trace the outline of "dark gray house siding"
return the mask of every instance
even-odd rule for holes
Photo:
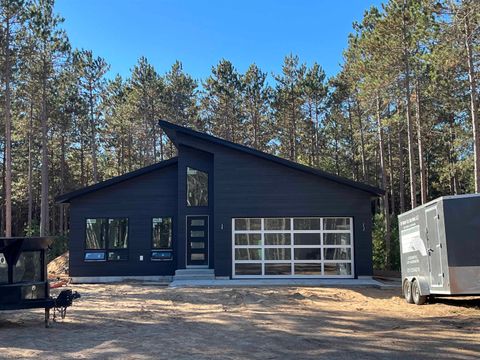
[[[303,217],[316,216],[320,217],[339,216],[354,217],[354,263],[356,276],[372,276],[372,246],[371,237],[372,223],[371,202],[372,194],[362,191],[294,169],[245,153],[184,135],[177,135],[181,148],[188,147],[190,157],[194,151],[210,150],[214,155],[214,208],[213,235],[215,251],[215,275],[220,276],[231,276],[232,268],[232,218],[247,217]]]
[[[178,225],[178,240],[176,246],[178,254],[185,254],[178,257],[178,268],[182,269],[186,267],[186,217],[192,215],[207,215],[209,218],[209,228],[213,229],[214,188],[213,154],[186,146],[178,146],[178,216],[181,220]],[[191,207],[187,206],[187,195],[186,197],[187,183],[186,177],[187,171],[187,167],[191,167],[208,173],[209,177],[208,191],[209,197],[207,207]],[[210,255],[214,253],[214,241],[210,232],[209,251]],[[214,257],[209,255],[209,267],[214,269]]]
[[[372,223],[371,200],[384,192],[382,190],[297,164],[162,121],[161,125],[177,148],[179,157],[58,197],[58,202],[71,202],[70,253],[70,273],[72,277],[131,276],[172,276],[176,269],[187,268],[187,217],[192,216],[208,216],[209,249],[208,256],[208,267],[214,270],[216,276],[232,277],[232,218],[307,217],[344,217],[353,219],[353,273],[355,277],[372,275],[372,244],[371,239]],[[97,217],[129,217],[129,259],[124,261],[85,262],[85,219]],[[173,261],[151,261],[152,217],[173,217]],[[196,207],[187,206],[187,166],[208,173],[208,206]]]
[[[116,184],[71,200],[70,211],[70,237],[69,241],[70,259],[70,276],[75,277],[114,276],[145,276],[172,275],[176,268],[176,253],[171,261],[151,261],[150,256],[152,237],[152,217],[168,216],[173,218],[173,244],[177,243],[176,238],[178,231],[176,227],[178,223],[177,212],[177,165],[173,164],[164,168]],[[99,217],[125,217],[129,219],[128,261],[84,262],[85,244],[86,218],[96,218]],[[140,255],[145,258],[140,262]]]

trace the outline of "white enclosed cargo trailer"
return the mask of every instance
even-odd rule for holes
[[[449,196],[441,197],[402,214],[398,216],[399,224],[402,280],[402,290],[407,302],[411,303],[422,304],[426,302],[429,296],[439,295],[443,296],[454,295],[480,295],[480,195],[467,195]]]

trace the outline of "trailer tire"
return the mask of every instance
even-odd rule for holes
[[[407,303],[412,304],[414,303],[412,295],[412,283],[407,279],[405,279],[403,284],[403,288],[402,289],[404,297]]]
[[[416,305],[421,305],[425,304],[427,300],[427,296],[423,295],[421,295],[420,291],[420,287],[418,281],[416,280],[415,279],[412,283],[411,290],[412,288],[412,296],[413,300]]]

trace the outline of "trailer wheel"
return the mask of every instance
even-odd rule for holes
[[[403,285],[403,294],[405,299],[407,303],[412,304],[414,303],[412,295],[412,283],[407,279],[405,279]]]
[[[417,280],[414,280],[412,283],[411,289],[413,301],[416,305],[421,305],[425,304],[427,300],[427,296],[421,295],[420,292],[420,288]]]

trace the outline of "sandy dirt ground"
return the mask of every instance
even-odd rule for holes
[[[422,306],[408,305],[398,295],[398,290],[383,290],[372,288],[343,289],[339,288],[213,288],[209,289],[175,288],[136,284],[84,285],[74,287],[83,297],[70,309],[66,319],[53,324],[49,330],[43,327],[43,310],[20,312],[0,312],[0,358],[77,359],[357,359],[480,359],[480,298],[438,299],[432,304]]]

